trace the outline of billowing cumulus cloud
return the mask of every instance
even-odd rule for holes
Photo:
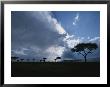
[[[75,40],[74,37],[69,35],[61,25],[61,24],[58,23],[57,19],[56,19],[51,16],[51,12],[27,12],[23,11],[25,12],[12,12],[12,20],[11,18],[12,24],[11,22],[12,30],[12,55],[16,55],[21,57],[25,56],[26,57],[34,57],[39,58],[46,57],[50,59],[51,60],[56,57],[58,56],[62,56],[63,53],[65,49],[65,46],[70,48],[70,47],[75,45],[75,44],[79,43],[79,40]]]
[[[82,38],[77,38],[73,35],[69,35],[67,34],[63,40],[64,41],[66,45],[65,46],[69,48],[72,48],[79,43],[82,42]]]
[[[57,43],[58,39],[58,38],[62,37],[62,36],[65,32],[62,27],[58,24],[56,19],[52,18],[51,17],[48,12],[15,12],[12,14],[16,16],[14,17],[13,15],[12,20],[12,47],[14,42],[14,45],[16,42],[16,45],[35,45],[39,47],[44,47],[48,45],[49,45],[49,46]],[[44,15],[41,15],[42,14]]]

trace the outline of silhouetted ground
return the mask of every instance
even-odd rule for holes
[[[82,62],[59,62],[53,63],[55,62],[44,62],[46,63],[42,62],[15,62],[11,64],[11,76],[14,77],[99,77],[100,75],[100,63],[98,62],[86,62],[88,63]]]

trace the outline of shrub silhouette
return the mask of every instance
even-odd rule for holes
[[[42,62],[42,60],[39,61]]]
[[[19,62],[19,60],[16,61]]]
[[[20,57],[11,57],[11,60],[14,61]]]
[[[55,63],[57,59],[55,57],[54,61],[55,59]]]
[[[54,59],[56,63],[56,60],[61,59],[61,57],[56,57],[56,59]]]
[[[27,61],[28,63],[30,59],[27,59]]]
[[[35,61],[34,57],[33,59],[32,59],[34,63]]]
[[[24,59],[20,59],[21,61],[22,63]]]
[[[90,53],[94,53],[92,51],[97,49],[98,47],[96,43],[81,43],[77,44],[73,49],[72,47],[71,51],[74,52],[81,54],[85,59],[85,63],[86,61],[87,55]]]
[[[48,58],[43,58],[43,62],[46,62],[44,61]]]

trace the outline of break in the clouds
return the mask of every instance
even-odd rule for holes
[[[67,29],[66,31],[64,24],[66,25],[67,23],[63,23],[62,19],[61,19],[63,16],[59,18],[56,18],[54,15],[53,17],[54,13],[57,17],[58,16],[58,13],[56,12],[38,11],[12,11],[11,14],[11,30],[12,28],[11,35],[11,50],[12,56],[16,56],[26,58],[34,58],[39,59],[44,57],[48,58],[48,60],[52,61],[57,57],[59,56],[65,58],[72,58],[73,56],[73,55],[70,51],[71,47],[72,48],[79,43],[84,42],[85,40],[88,42],[91,41],[96,41],[94,40],[99,39],[98,37],[92,38],[94,39],[88,38],[90,40],[86,40],[85,38],[85,37],[76,36],[73,31],[73,34],[69,34],[68,31]],[[77,25],[76,24],[79,20],[79,13],[75,13],[76,16],[75,16],[74,20],[73,25]],[[63,20],[67,17],[71,17],[69,16],[67,14],[67,16],[63,18]],[[68,25],[68,27],[70,23],[68,21]],[[61,12],[62,14],[64,13],[62,12]],[[58,19],[60,20],[59,22]],[[67,21],[69,20],[64,20]],[[70,16],[72,17],[74,16]]]

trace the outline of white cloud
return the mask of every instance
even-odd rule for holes
[[[32,15],[36,17],[37,21],[38,19],[43,22],[45,21],[43,20],[47,20],[44,22],[46,22],[51,25],[49,26],[52,28],[49,28],[54,30],[52,31],[56,31],[60,34],[65,34],[66,32],[63,27],[62,27],[60,23],[58,23],[57,19],[54,18],[50,15],[53,13],[46,11],[42,11],[44,12],[38,12],[36,13],[35,11],[34,15],[32,12]],[[40,15],[42,17],[39,17]],[[39,13],[39,16],[38,15]],[[54,28],[53,29],[53,27],[54,27]]]
[[[31,46],[30,49],[31,50],[35,52],[36,53],[40,52],[41,50],[39,47],[35,46]]]
[[[79,13],[77,13],[75,19],[75,20],[79,20]]]
[[[48,60],[52,61],[57,57],[61,57],[65,49],[65,47],[59,46],[55,45],[57,46],[52,46],[45,50],[46,53],[50,55],[48,55]]]
[[[80,40],[78,39],[74,39],[72,40],[67,40],[68,47],[71,48],[72,48],[79,43],[80,43]]]
[[[83,39],[81,38],[77,38],[73,35],[71,35],[67,34],[65,38],[63,40],[67,46],[68,48],[72,48],[79,43],[82,42]]]
[[[88,41],[93,42],[100,39],[100,37],[95,37],[91,39]]]
[[[75,26],[79,20],[79,14],[78,12],[74,18],[73,25]]]
[[[90,38],[88,35],[87,39],[89,40]]]
[[[84,40],[84,37],[81,37],[81,40]]]
[[[21,49],[19,50],[12,50],[12,54],[13,56],[16,55],[28,55],[23,52],[26,50]]]

